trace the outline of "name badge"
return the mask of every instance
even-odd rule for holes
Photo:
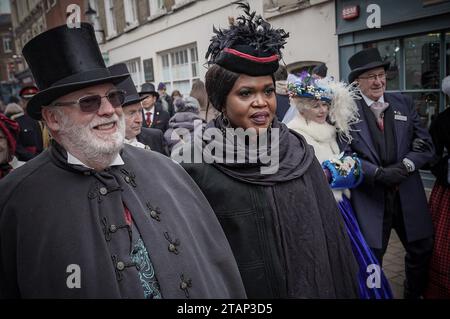
[[[402,115],[398,114],[395,114],[394,119],[397,120],[403,121],[407,121],[407,116]]]

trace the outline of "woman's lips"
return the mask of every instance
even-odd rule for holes
[[[258,125],[263,125],[267,123],[269,118],[269,113],[267,112],[256,112],[250,116],[251,121]]]

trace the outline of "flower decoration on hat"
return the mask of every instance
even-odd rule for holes
[[[279,64],[278,62],[282,56],[281,50],[284,46],[289,35],[282,29],[275,29],[266,21],[260,15],[256,15],[256,11],[251,12],[250,6],[245,2],[239,1],[235,4],[244,11],[243,15],[237,17],[236,22],[230,25],[228,29],[217,29],[213,26],[213,31],[215,34],[212,38],[206,56],[209,65],[213,64],[217,64],[233,72],[246,74],[252,76],[272,75],[278,68]]]
[[[339,138],[343,141],[348,143],[352,141],[352,137],[350,133],[352,125],[359,122],[359,113],[355,100],[361,99],[360,91],[356,84],[347,84],[343,82],[337,81],[332,77],[326,77],[322,79],[314,79],[308,72],[304,71],[299,75],[289,74],[287,79],[288,85],[288,93],[291,98],[297,97],[301,97],[324,101],[330,104],[328,117],[331,123],[336,127]]]
[[[329,87],[320,85],[320,82],[315,80],[307,71],[303,71],[302,73],[297,76],[293,74],[288,74],[288,94],[292,97],[301,97],[310,98],[323,101],[330,103],[333,96],[331,91]]]

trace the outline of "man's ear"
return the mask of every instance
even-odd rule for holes
[[[61,120],[54,110],[53,110],[49,108],[46,107],[42,108],[42,117],[46,123],[46,124],[51,131],[59,131],[61,127]]]

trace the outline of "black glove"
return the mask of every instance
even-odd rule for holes
[[[415,152],[424,152],[428,150],[428,144],[423,140],[419,138],[417,138],[413,140],[412,145],[412,150]]]
[[[389,187],[398,185],[405,180],[408,176],[408,171],[403,163],[399,163],[383,168],[382,167],[378,168],[375,174],[375,181]]]

